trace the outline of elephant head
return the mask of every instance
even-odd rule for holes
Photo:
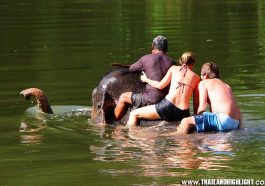
[[[130,107],[124,117],[118,122],[114,120],[114,110],[117,103],[120,95],[125,92],[142,92],[145,88],[145,84],[140,81],[140,72],[134,73],[129,72],[128,68],[124,67],[122,67],[115,69],[104,76],[97,87],[93,90],[92,97],[92,102],[93,104],[91,114],[91,119],[96,123],[119,124],[124,124],[127,120],[129,115]]]

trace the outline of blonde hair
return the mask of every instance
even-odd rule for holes
[[[207,62],[209,63],[205,63],[202,67],[201,71],[201,75],[209,75],[207,76],[211,79],[215,78],[219,78],[219,70],[218,66],[215,63],[211,62]]]
[[[194,64],[196,61],[195,55],[191,52],[186,52],[184,53],[183,53],[181,57],[180,56],[179,61],[180,65],[185,65],[183,64],[189,65]]]

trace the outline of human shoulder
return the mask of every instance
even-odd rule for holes
[[[142,64],[146,62],[144,61],[148,61],[150,58],[150,54],[147,54],[143,56],[138,59],[133,65],[139,66],[137,65],[144,65]]]
[[[195,77],[195,79],[200,81],[200,76],[192,70],[189,69],[189,70],[192,75],[194,79]]]
[[[194,78],[197,82],[198,83],[201,81],[200,76],[194,72],[193,71],[194,77]]]
[[[229,85],[223,80],[219,78],[215,78],[211,80],[214,80],[214,82],[225,85],[226,87],[230,88],[230,85]]]
[[[151,55],[149,54],[145,54],[147,55],[144,55],[138,59],[140,60],[138,61],[143,60],[149,57]]]
[[[206,89],[208,83],[208,79],[204,80],[203,80],[199,82],[199,86],[198,84],[200,91],[202,89]]]
[[[222,82],[228,89],[232,89],[230,85],[222,81]]]
[[[180,70],[181,66],[176,65],[172,65],[171,68],[173,70]]]
[[[217,85],[222,85],[222,84],[226,86],[226,85],[229,86],[227,84],[220,79],[218,78],[215,78],[211,79],[207,79],[205,80],[206,84],[210,86]]]
[[[146,54],[141,57],[143,58],[153,56],[153,54],[151,52],[150,54]]]
[[[169,71],[179,71],[180,67],[181,66],[173,65],[169,68],[168,72]]]
[[[226,88],[232,89],[231,86],[225,83],[225,85],[228,87]]]
[[[157,57],[153,54],[147,54],[143,56],[138,60],[138,62],[142,62],[151,61],[155,59]]]
[[[224,83],[222,80],[215,78],[213,79],[206,79],[202,81],[201,80],[202,84],[201,87],[202,85],[205,89],[210,90],[211,90],[215,87],[219,87],[225,84]]]

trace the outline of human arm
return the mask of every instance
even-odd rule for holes
[[[170,83],[172,75],[172,66],[167,72],[163,79],[160,82],[149,79],[144,72],[142,72],[143,74],[141,76],[141,81],[144,82],[148,83],[151,86],[155,88],[160,89],[160,90],[164,88]]]
[[[144,70],[143,59],[143,57],[141,58],[136,62],[134,64],[130,65],[129,70],[131,72],[135,72],[139,71]]]
[[[193,108],[194,114],[197,114],[199,105],[199,93],[198,86],[200,82],[200,79],[199,79],[195,81],[197,82],[196,83],[193,93]]]
[[[208,95],[207,90],[205,84],[204,80],[203,82],[202,80],[199,84],[198,88],[199,90],[199,108],[198,106],[197,114],[202,114],[205,110],[206,112],[207,104],[207,99]]]

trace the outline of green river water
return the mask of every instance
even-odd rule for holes
[[[45,0],[2,0],[0,6],[0,186],[61,185],[179,185],[184,180],[216,179],[220,178],[265,180],[265,79],[265,0],[142,0]],[[174,129],[159,127],[150,129],[144,128],[137,130],[134,135],[129,135],[125,132],[114,127],[99,127],[91,122],[89,113],[69,112],[83,107],[92,108],[91,94],[103,76],[110,68],[109,64],[115,62],[126,64],[133,63],[144,54],[150,53],[152,39],[159,34],[167,37],[169,42],[169,55],[177,60],[184,51],[193,51],[197,57],[195,72],[200,73],[200,66],[207,61],[215,61],[219,66],[222,79],[231,85],[243,115],[244,129],[226,133],[193,134],[186,136],[166,135]],[[56,107],[58,114],[50,116],[25,111],[35,105],[35,101],[25,101],[19,92],[28,87],[38,87],[45,91],[51,104]]]

